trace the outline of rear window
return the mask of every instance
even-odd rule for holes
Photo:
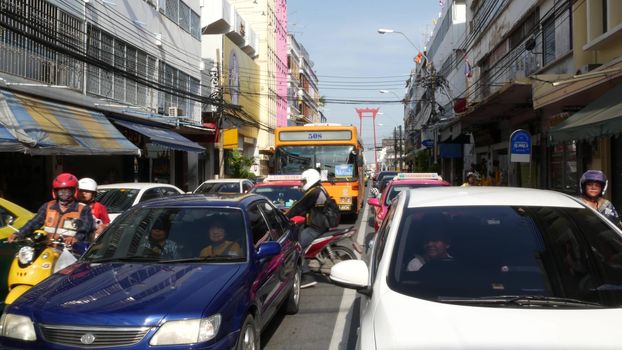
[[[204,183],[196,189],[194,193],[202,194],[213,193],[240,193],[240,183]]]
[[[107,189],[99,190],[97,196],[95,200],[106,206],[109,213],[120,213],[130,208],[133,204],[140,191],[141,190],[135,189],[131,189],[120,188],[116,189]]]
[[[571,208],[493,206],[473,207],[409,208],[403,215],[392,256],[391,272],[387,279],[390,287],[398,292],[414,297],[440,301],[449,300],[472,300],[477,304],[483,299],[505,296],[519,296],[569,298],[611,307],[619,306],[622,302],[622,240],[617,231],[589,210]]]
[[[268,198],[274,204],[278,207],[289,208],[297,201],[302,197],[304,193],[299,186],[259,186],[253,188],[250,192],[262,195]]]

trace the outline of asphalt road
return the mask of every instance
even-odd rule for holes
[[[355,349],[357,338],[357,331],[359,324],[359,298],[354,290],[346,289],[332,285],[326,277],[316,274],[317,286],[301,290],[300,311],[294,315],[278,315],[263,332],[261,340],[262,348],[267,350],[318,349],[344,350]],[[347,227],[355,224],[358,231],[354,237],[358,244],[363,244],[364,237],[374,229],[367,225],[366,204],[357,218],[342,218],[342,227]]]

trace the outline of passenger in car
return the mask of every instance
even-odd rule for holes
[[[214,221],[209,228],[208,234],[212,244],[209,245],[202,249],[200,253],[200,257],[219,256],[224,256],[241,257],[241,247],[237,242],[225,239],[227,235],[223,221]]]
[[[407,265],[407,271],[418,271],[428,262],[433,260],[448,259],[453,259],[446,249],[450,248],[450,240],[445,228],[441,226],[430,228],[430,229],[424,233],[424,241],[423,246],[424,254],[422,255],[417,254]]]

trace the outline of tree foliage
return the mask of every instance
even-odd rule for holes
[[[237,150],[233,150],[228,153],[227,159],[227,172],[231,177],[238,178],[250,178],[254,177],[254,173],[252,173],[250,169],[253,164],[253,158],[247,157],[242,154]]]

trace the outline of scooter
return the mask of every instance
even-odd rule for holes
[[[307,259],[310,270],[315,272],[319,272],[326,275],[330,275],[330,271],[332,266],[340,261],[358,259],[354,252],[349,246],[355,247],[351,239],[355,233],[354,226],[343,229],[339,229],[335,228],[328,231],[314,240],[305,251],[305,259]]]
[[[9,271],[8,278],[8,285],[9,291],[5,300],[5,304],[11,304],[20,296],[37,284],[61,269],[75,262],[77,259],[72,252],[72,247],[63,243],[62,238],[58,240],[49,240],[46,233],[42,230],[36,230],[31,236],[16,242],[20,247],[14,258]],[[86,243],[74,244],[73,252],[84,251],[87,247]]]

